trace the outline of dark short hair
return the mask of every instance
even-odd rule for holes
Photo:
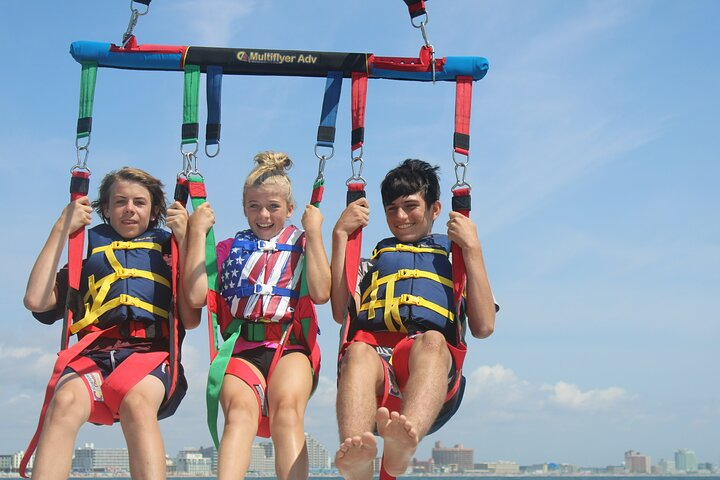
[[[149,191],[151,199],[151,207],[152,215],[147,229],[151,229],[163,224],[166,216],[166,202],[162,182],[143,170],[137,168],[127,167],[108,173],[103,179],[99,188],[99,196],[91,205],[106,224],[110,222],[104,213],[104,208],[109,206],[111,188],[116,181],[121,180],[137,183],[145,187]]]
[[[421,195],[426,202],[428,207],[439,200],[440,194],[439,178],[438,176],[439,166],[433,166],[423,160],[413,159],[406,159],[398,166],[388,172],[381,184],[381,191],[383,206],[386,206],[398,198],[415,194]]]

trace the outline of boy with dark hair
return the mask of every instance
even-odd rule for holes
[[[331,299],[333,316],[338,323],[346,323],[338,373],[337,413],[341,444],[334,461],[345,479],[370,480],[373,474],[373,461],[378,453],[374,430],[384,439],[384,463],[387,473],[394,476],[403,474],[421,439],[444,424],[459,408],[464,382],[461,370],[465,352],[464,332],[466,319],[472,336],[483,339],[493,333],[496,307],[487,277],[476,226],[470,219],[457,212],[450,212],[447,235],[432,234],[433,225],[440,213],[438,169],[421,160],[408,159],[387,174],[381,186],[386,221],[393,237],[380,241],[371,258],[361,263],[356,292],[350,296],[345,285],[345,260],[349,235],[359,228],[367,226],[369,219],[369,204],[365,198],[354,201],[344,210],[333,230],[331,271],[332,275]],[[457,309],[454,303],[449,241],[456,243],[462,250],[467,272],[465,299]]]

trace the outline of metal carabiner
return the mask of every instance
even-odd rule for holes
[[[319,163],[317,176],[314,182],[314,183],[318,183],[319,182],[324,181],[324,170],[327,159],[328,161],[331,157],[332,159],[332,154],[328,157],[323,156],[325,155],[318,156],[317,150],[317,145],[316,148],[316,157],[317,155],[319,160]]]
[[[150,3],[146,4],[146,8],[144,12],[141,12],[137,9],[132,6],[136,1],[131,0],[130,3],[131,16],[126,31],[123,36],[122,47],[125,48],[127,44],[133,35],[133,31],[137,23],[139,17],[147,14],[149,10],[149,4]]]
[[[451,188],[453,190],[459,187],[465,187],[472,188],[470,184],[466,181],[467,167],[470,160],[469,153],[466,157],[466,161],[458,161],[456,158],[456,153],[453,149],[452,158],[455,165],[454,170],[455,170],[456,182]]]
[[[366,186],[367,182],[362,175],[363,165],[364,167],[363,154],[363,148],[361,144],[359,155],[355,156],[351,151],[351,164],[352,176],[346,180],[346,185],[355,182],[359,182]]]

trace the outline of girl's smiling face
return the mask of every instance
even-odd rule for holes
[[[286,220],[290,218],[294,210],[294,205],[287,203],[288,193],[284,187],[278,185],[268,184],[257,187],[252,187],[247,189],[244,196],[244,211],[251,229],[260,240],[268,240],[275,236],[284,228]]]

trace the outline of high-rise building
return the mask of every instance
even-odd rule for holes
[[[657,463],[657,474],[673,474],[676,472],[675,461],[662,459]]]
[[[675,467],[678,472],[693,473],[698,472],[698,465],[696,456],[694,450],[684,449],[679,449],[674,453],[675,461]]]
[[[640,454],[641,453],[631,450],[625,452],[624,456],[625,458],[625,469],[628,473],[639,474],[647,474],[651,473],[651,460],[649,456]]]
[[[432,450],[432,458],[436,466],[449,466],[452,471],[462,472],[473,469],[473,449],[465,448],[461,445],[456,445],[451,448],[446,448],[441,446],[441,442],[437,441]]]
[[[249,470],[258,473],[275,473],[275,459],[273,443],[271,442],[264,442],[262,443],[253,443],[251,450],[251,458]]]
[[[203,456],[203,454],[197,449],[186,449],[179,452],[176,464],[176,469],[177,473],[202,476],[211,474],[211,466],[212,460]]]
[[[218,450],[213,446],[208,447],[202,447],[198,450],[205,458],[209,458],[211,462],[211,472],[216,475],[217,471]]]
[[[92,443],[86,443],[83,447],[75,449],[74,457],[72,461],[72,470],[76,472],[93,473],[102,472],[106,473],[119,472],[129,472],[129,462],[128,453],[126,448],[116,449],[96,449]]]
[[[305,437],[308,455],[309,470],[322,471],[330,469],[330,456],[326,448],[312,436],[305,432]]]

